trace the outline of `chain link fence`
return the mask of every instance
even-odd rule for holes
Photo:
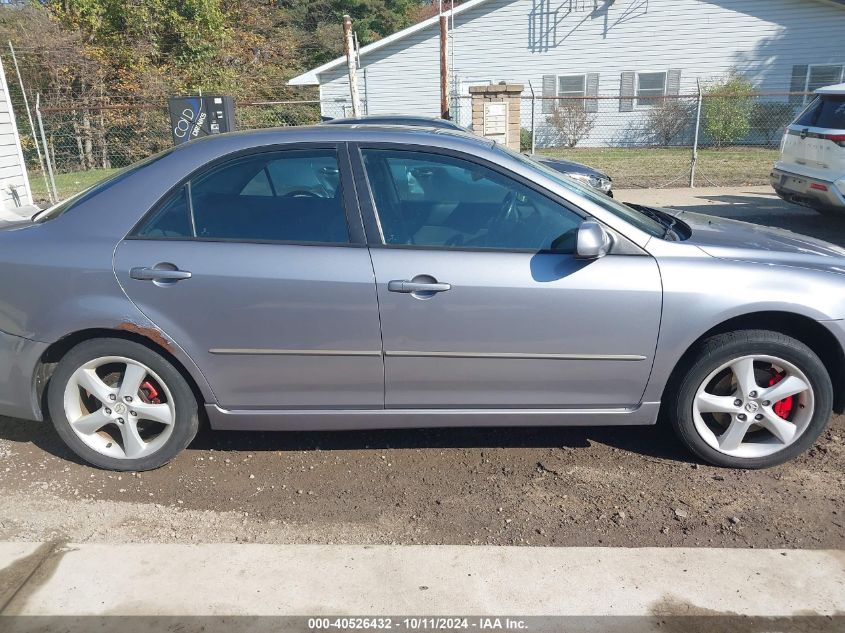
[[[554,156],[590,165],[613,176],[615,188],[688,187],[694,173],[696,186],[766,185],[784,129],[804,105],[806,94],[770,94],[738,97],[689,95],[626,99],[615,96],[546,98],[521,96],[520,122],[522,151]],[[106,97],[95,100],[40,106],[35,114],[36,128],[43,125],[43,137],[38,140],[41,153],[49,157],[58,200],[74,194],[111,173],[173,145],[166,104]],[[275,101],[241,101],[236,104],[237,129],[249,129],[314,124],[324,119],[351,115],[349,102],[290,99]],[[42,204],[50,200],[51,178],[41,170],[34,139],[22,104],[15,104],[19,130],[35,199]],[[452,98],[453,119],[472,130],[471,97]]]
[[[611,174],[616,188],[649,188],[699,186],[727,186],[766,185],[772,165],[778,159],[780,142],[785,129],[812,95],[803,93],[760,94],[744,96],[720,95],[686,95],[632,98],[613,96],[548,98],[523,94],[520,100],[520,149],[586,164]],[[468,128],[472,127],[471,97],[462,97],[452,100],[455,121]]]
[[[25,115],[16,106],[16,114],[34,198],[41,203],[50,202],[53,181],[56,189],[54,198],[63,199],[87,187],[117,170],[172,146],[171,124],[166,104],[148,103],[113,98],[98,101],[37,108],[35,114],[39,150],[50,159],[47,173],[42,172],[33,135]],[[344,104],[322,104],[317,100],[248,101],[236,104],[236,128],[242,130],[315,124],[325,117],[345,116]],[[43,126],[43,139],[40,131]]]

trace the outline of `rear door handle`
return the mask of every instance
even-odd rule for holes
[[[447,283],[433,282],[419,282],[403,280],[394,280],[388,282],[388,289],[390,292],[405,293],[435,293],[447,291],[451,289],[451,285]]]
[[[190,279],[192,276],[192,272],[175,269],[143,267],[135,267],[130,270],[130,276],[132,279],[148,281],[176,281]]]

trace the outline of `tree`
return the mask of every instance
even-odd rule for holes
[[[556,104],[552,113],[546,118],[549,124],[566,147],[573,148],[591,132],[595,125],[596,117],[587,113],[582,100],[564,100]]]
[[[649,109],[646,120],[645,127],[648,134],[662,146],[669,146],[690,126],[694,117],[691,104],[678,98],[667,98],[660,100]]]
[[[724,79],[710,86],[703,94],[702,113],[705,133],[715,145],[722,146],[738,142],[747,136],[750,130],[750,120],[754,104],[753,96],[754,88],[750,81],[734,70]]]

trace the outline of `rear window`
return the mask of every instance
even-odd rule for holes
[[[817,97],[801,114],[795,122],[795,125],[830,129],[845,129],[845,95],[826,95]]]

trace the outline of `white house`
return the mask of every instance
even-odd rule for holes
[[[467,95],[469,85],[502,81],[519,82],[545,96],[608,96],[617,98],[584,102],[587,109],[618,132],[630,118],[653,103],[636,97],[696,93],[698,80],[710,81],[735,69],[749,77],[761,92],[779,93],[811,91],[820,86],[845,81],[845,0],[470,0],[454,8],[450,56],[453,94]],[[439,116],[439,18],[433,17],[360,49],[359,91],[368,114],[411,114]],[[349,87],[345,58],[338,58],[290,80],[290,85],[319,85],[324,117],[348,115]],[[456,118],[465,125],[469,121],[465,98],[452,101],[461,107]],[[602,138],[609,143],[616,133],[605,129]],[[797,108],[804,99],[792,97],[791,101]],[[552,102],[543,101],[545,113],[551,109]]]
[[[14,210],[32,205],[32,196],[16,122],[3,69],[2,62],[0,62],[0,220],[4,219],[10,212],[15,217]]]

